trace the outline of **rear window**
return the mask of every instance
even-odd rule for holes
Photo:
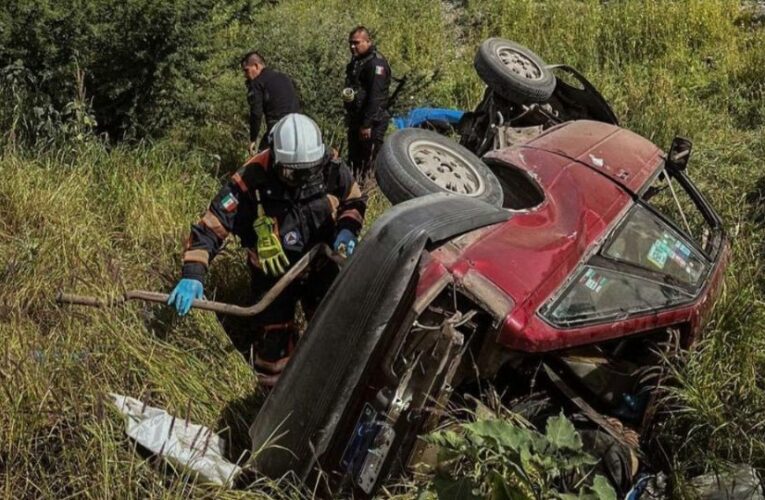
[[[693,243],[689,235],[671,224],[643,204],[637,203],[632,207],[605,242],[600,252],[591,258],[588,264],[579,269],[571,281],[539,312],[551,322],[561,327],[571,327],[591,323],[624,319],[630,316],[669,308],[692,300],[708,274],[712,264],[703,254],[698,245]]]

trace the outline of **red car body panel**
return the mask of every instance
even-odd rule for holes
[[[681,306],[575,328],[559,328],[544,320],[538,313],[541,306],[565,284],[575,270],[599,248],[604,239],[634,203],[635,195],[650,181],[662,164],[662,152],[653,143],[631,132],[601,122],[578,121],[566,123],[552,129],[528,143],[491,153],[487,159],[512,165],[524,171],[539,184],[544,194],[544,201],[532,209],[517,212],[506,222],[469,233],[432,252],[423,265],[418,291],[420,297],[438,283],[443,283],[445,274],[471,294],[465,276],[477,273],[495,286],[497,294],[506,294],[507,311],[494,311],[500,321],[497,342],[511,349],[529,352],[552,351],[674,325],[685,325],[686,337],[692,338],[701,326],[701,318],[719,287],[726,260],[727,246],[721,253],[704,288],[693,302]]]
[[[525,146],[560,154],[590,166],[596,171],[609,177],[634,194],[641,189],[654,173],[662,155],[662,151],[646,139],[628,130],[604,123],[591,121],[576,121],[565,123],[536,138]],[[560,129],[566,130],[561,135]]]

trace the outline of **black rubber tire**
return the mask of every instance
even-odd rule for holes
[[[383,353],[403,325],[411,325],[420,257],[427,244],[436,244],[472,230],[509,220],[510,213],[474,199],[440,194],[416,199],[390,209],[377,220],[346,264],[320,304],[288,365],[251,426],[250,434],[255,455],[253,465],[259,473],[275,479],[292,472],[302,479],[308,478],[317,464],[329,472],[336,469],[345,447],[346,431],[353,430],[357,417],[348,411],[350,407],[364,402],[355,397],[359,391],[368,389],[367,380],[373,366],[381,362]],[[348,426],[344,425],[349,415],[353,417]],[[278,446],[273,446],[276,435]]]
[[[377,157],[375,172],[377,182],[384,195],[394,204],[430,194],[443,192],[457,194],[438,185],[420,170],[411,157],[409,152],[413,142],[426,141],[454,154],[464,161],[482,181],[483,186],[479,192],[473,195],[465,195],[501,208],[504,198],[501,186],[497,178],[481,159],[465,148],[446,137],[432,131],[412,128],[406,128],[394,132],[384,143]]]
[[[550,98],[555,90],[556,80],[552,72],[541,58],[529,49],[512,41],[500,38],[491,38],[484,41],[480,46],[474,59],[474,66],[481,79],[495,92],[506,99],[519,104],[524,104],[544,102]],[[510,71],[499,58],[497,51],[504,48],[522,54],[537,66],[542,76],[538,79],[529,79]]]

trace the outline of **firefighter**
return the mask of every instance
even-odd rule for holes
[[[248,257],[254,299],[262,297],[291,266],[318,243],[326,243],[349,256],[353,253],[364,219],[366,201],[347,166],[327,151],[317,124],[307,116],[300,114],[288,114],[273,127],[268,148],[252,158],[236,172],[217,194],[200,220],[191,226],[191,233],[185,245],[183,257],[182,278],[170,295],[167,303],[175,307],[179,315],[186,315],[193,300],[203,298],[206,270],[231,232],[239,237]],[[286,364],[299,335],[293,317],[299,299],[304,311],[308,317],[336,276],[337,266],[328,262],[322,269],[312,271],[304,281],[292,283],[264,312],[252,318],[253,363],[261,384],[273,387]]]
[[[383,141],[390,117],[388,110],[388,96],[391,77],[390,68],[387,61],[376,49],[367,28],[359,26],[352,30],[349,36],[349,43],[352,57],[346,68],[345,87],[342,94],[346,111],[346,122],[348,129],[349,162],[355,177],[362,182],[373,173],[371,169],[375,157]]]
[[[276,122],[289,113],[298,113],[302,112],[299,98],[292,80],[286,75],[267,67],[265,60],[258,52],[253,51],[246,54],[241,61],[241,66],[245,76],[248,102],[250,107],[250,140],[249,151],[251,155],[267,146],[267,141],[270,131]],[[263,117],[265,117],[265,130],[258,145],[257,139]]]

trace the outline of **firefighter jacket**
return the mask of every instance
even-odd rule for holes
[[[358,235],[362,227],[366,206],[366,198],[362,194],[349,169],[342,161],[328,158],[321,172],[314,181],[298,188],[292,188],[280,181],[272,167],[270,150],[265,150],[254,157],[235,173],[217,194],[200,220],[191,226],[191,232],[184,246],[182,277],[203,281],[209,264],[221,249],[226,238],[232,233],[238,236],[247,253],[250,264],[258,268],[257,237],[253,225],[257,217],[256,191],[259,192],[265,214],[275,221],[275,227],[289,261],[293,264],[318,243],[332,244],[338,231],[347,229]]]
[[[388,104],[388,96],[391,77],[390,67],[384,58],[373,46],[368,53],[360,57],[353,57],[346,67],[346,86],[354,89],[355,95],[354,100],[346,104],[346,108],[349,125],[359,126],[361,128],[371,128],[375,123],[386,122],[390,118],[387,110]]]

